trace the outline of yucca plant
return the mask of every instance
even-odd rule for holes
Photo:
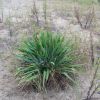
[[[68,84],[71,85],[70,83],[74,83],[74,77],[76,70],[77,72],[78,66],[74,64],[78,58],[78,56],[76,57],[75,53],[76,47],[75,43],[72,40],[68,39],[65,40],[64,36],[57,34],[48,32],[44,32],[37,35],[36,35],[31,38],[30,38],[22,43],[22,44],[19,48],[20,53],[16,56],[21,60],[21,67],[19,67],[18,66],[16,75],[19,76],[20,82],[18,83],[23,84],[23,83],[28,84],[33,84],[37,89],[41,90],[46,89],[48,83],[50,85],[54,83],[55,85],[56,86],[61,85],[59,86],[63,85],[64,81]]]

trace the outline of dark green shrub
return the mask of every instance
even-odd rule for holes
[[[97,1],[100,3],[100,0]]]
[[[75,43],[71,40],[67,39],[65,42],[65,38],[62,36],[61,35],[48,32],[44,33],[41,33],[37,36],[35,36],[23,42],[23,43],[19,49],[20,53],[19,55],[18,53],[18,58],[20,59],[22,63],[20,68],[17,68],[17,76],[19,76],[20,82],[18,83],[33,84],[38,89],[40,90],[45,89],[48,84],[50,85],[54,83],[56,85],[54,86],[61,85],[59,86],[65,85],[64,83],[71,85],[71,83],[74,83],[74,77],[75,73],[78,68],[78,66],[74,64],[78,58],[78,57],[75,56],[75,52],[76,48]]]

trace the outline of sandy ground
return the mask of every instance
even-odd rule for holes
[[[71,93],[73,93],[73,94],[72,96],[72,94],[69,94],[65,91],[57,92],[51,91],[50,90],[48,94],[44,94],[44,95],[40,93],[30,92],[30,88],[29,90],[27,89],[22,91],[21,89],[17,87],[17,83],[14,76],[10,71],[9,68],[6,63],[7,63],[7,62],[9,58],[7,59],[3,56],[1,56],[0,59],[0,100],[73,100],[73,96],[74,95],[75,97],[76,98],[75,94],[73,92],[72,90]],[[6,54],[9,49],[6,41],[9,41],[9,31],[6,30],[8,29],[2,28],[0,31],[0,55]],[[0,25],[3,26],[3,24]]]
[[[10,71],[10,69],[8,65],[7,66],[9,58],[9,56],[7,59],[2,55],[5,54],[9,51],[8,44],[8,42],[10,38],[9,36],[9,32],[6,28],[2,28],[0,31],[0,56],[1,54],[0,61],[0,100],[82,100],[82,98],[84,98],[86,94],[88,88],[89,86],[90,78],[89,76],[91,75],[81,75],[79,78],[79,82],[80,80],[78,87],[79,88],[75,88],[71,90],[71,89],[63,91],[58,92],[52,91],[48,91],[48,93],[43,95],[44,94],[38,93],[36,93],[27,89],[22,91],[21,89],[17,87],[17,83],[14,76]],[[60,23],[61,19],[58,18],[58,23]],[[1,26],[2,27],[4,27],[2,23]],[[95,100],[100,100],[98,99],[92,99]],[[60,25],[62,24],[58,24]],[[76,29],[77,31],[77,28]]]

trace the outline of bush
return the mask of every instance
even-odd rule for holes
[[[21,67],[17,68],[17,72],[16,74],[19,78],[20,79],[19,84],[33,84],[38,90],[42,90],[46,89],[46,87],[51,85],[54,84],[54,86],[58,86],[62,87],[63,86],[67,83],[67,84],[72,85],[73,82],[74,84],[74,77],[75,73],[78,68],[78,66],[74,64],[78,58],[78,57],[75,56],[75,52],[76,48],[75,43],[71,40],[67,39],[65,42],[65,38],[62,36],[61,35],[48,32],[44,33],[41,33],[38,35],[28,39],[29,40],[24,41],[20,48],[19,49],[20,53],[17,55],[18,57],[21,61]]]
[[[100,3],[100,0],[97,1]]]

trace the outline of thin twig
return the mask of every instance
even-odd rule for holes
[[[35,0],[33,0],[33,7],[32,12],[33,14],[36,18],[37,25],[39,26],[39,20],[38,13],[36,5]]]
[[[92,97],[99,87],[100,85],[99,85],[97,86],[96,86],[94,90],[89,97],[90,100],[91,100]]]
[[[99,67],[98,61],[96,62],[97,67],[96,68],[93,76],[93,79],[92,78],[91,84],[87,93],[87,97],[86,100],[89,100],[90,97],[90,93],[94,85],[94,83],[97,73]],[[99,59],[98,59],[99,60]],[[93,94],[94,94],[94,93]]]

